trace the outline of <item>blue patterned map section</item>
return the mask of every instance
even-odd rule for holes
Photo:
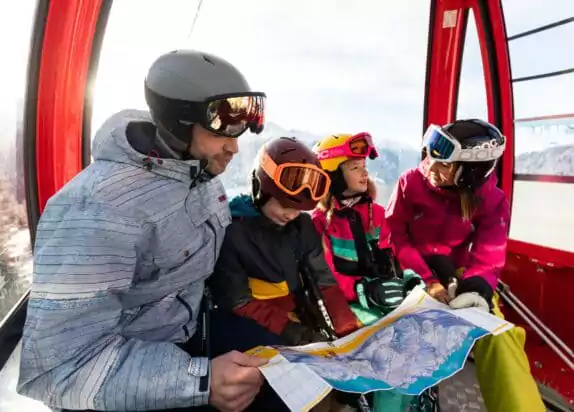
[[[280,353],[292,363],[304,363],[336,389],[348,392],[366,393],[372,391],[394,389],[401,394],[418,395],[426,389],[451,376],[463,368],[465,362],[475,341],[490,332],[446,311],[431,309],[420,309],[412,313],[404,315],[391,324],[378,330],[355,349],[348,353],[326,357],[308,354],[292,349],[281,348]]]

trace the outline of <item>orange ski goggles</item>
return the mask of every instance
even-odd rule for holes
[[[308,189],[314,201],[319,201],[328,194],[331,181],[327,173],[317,166],[313,164],[295,163],[285,163],[277,165],[273,159],[263,149],[260,160],[260,164],[265,173],[269,176],[280,190],[289,195],[295,196],[301,193],[304,189]]]

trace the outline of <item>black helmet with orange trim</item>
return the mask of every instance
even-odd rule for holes
[[[330,184],[329,176],[323,171],[315,153],[303,143],[292,137],[281,137],[268,142],[259,150],[256,160],[256,164],[252,174],[252,195],[257,205],[261,207],[271,198],[275,198],[282,206],[302,210],[312,210],[317,204],[328,192]]]
[[[506,139],[499,129],[490,123],[479,119],[457,120],[442,127],[432,124],[428,128],[424,135],[423,142],[424,149],[431,160],[446,163],[455,163],[460,164],[454,175],[454,185],[458,187],[473,190],[483,185],[495,169],[498,161],[504,153],[506,145]]]

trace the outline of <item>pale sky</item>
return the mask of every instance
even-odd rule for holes
[[[146,108],[143,98],[143,79],[150,64],[158,55],[176,48],[191,47],[218,54],[235,64],[245,75],[253,88],[267,93],[267,119],[284,127],[305,130],[318,134],[337,132],[369,131],[378,139],[396,140],[416,147],[421,137],[427,43],[429,0],[406,0],[391,2],[387,0],[289,0],[204,0],[193,34],[189,39],[190,27],[197,9],[197,2],[192,0],[114,0],[102,51],[99,74],[95,89],[94,129],[112,112],[128,107]],[[25,67],[35,0],[10,1],[10,14],[5,11],[8,3],[0,5],[0,38],[3,60],[0,70],[0,118],[2,135],[13,127],[16,118],[15,100],[24,94]],[[512,70],[515,77],[574,67],[574,54],[569,52],[574,34],[574,25],[570,25],[511,43]],[[559,78],[514,84],[516,117],[574,112],[571,93],[574,88],[574,74]],[[570,0],[503,0],[509,35],[574,15],[574,2]],[[486,112],[484,87],[480,57],[474,26],[472,21],[468,30],[458,115],[484,117]]]

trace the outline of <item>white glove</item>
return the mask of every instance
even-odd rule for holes
[[[490,309],[488,303],[482,296],[475,292],[468,292],[461,294],[449,302],[449,306],[454,309],[459,309],[471,307],[476,307],[489,313]]]

